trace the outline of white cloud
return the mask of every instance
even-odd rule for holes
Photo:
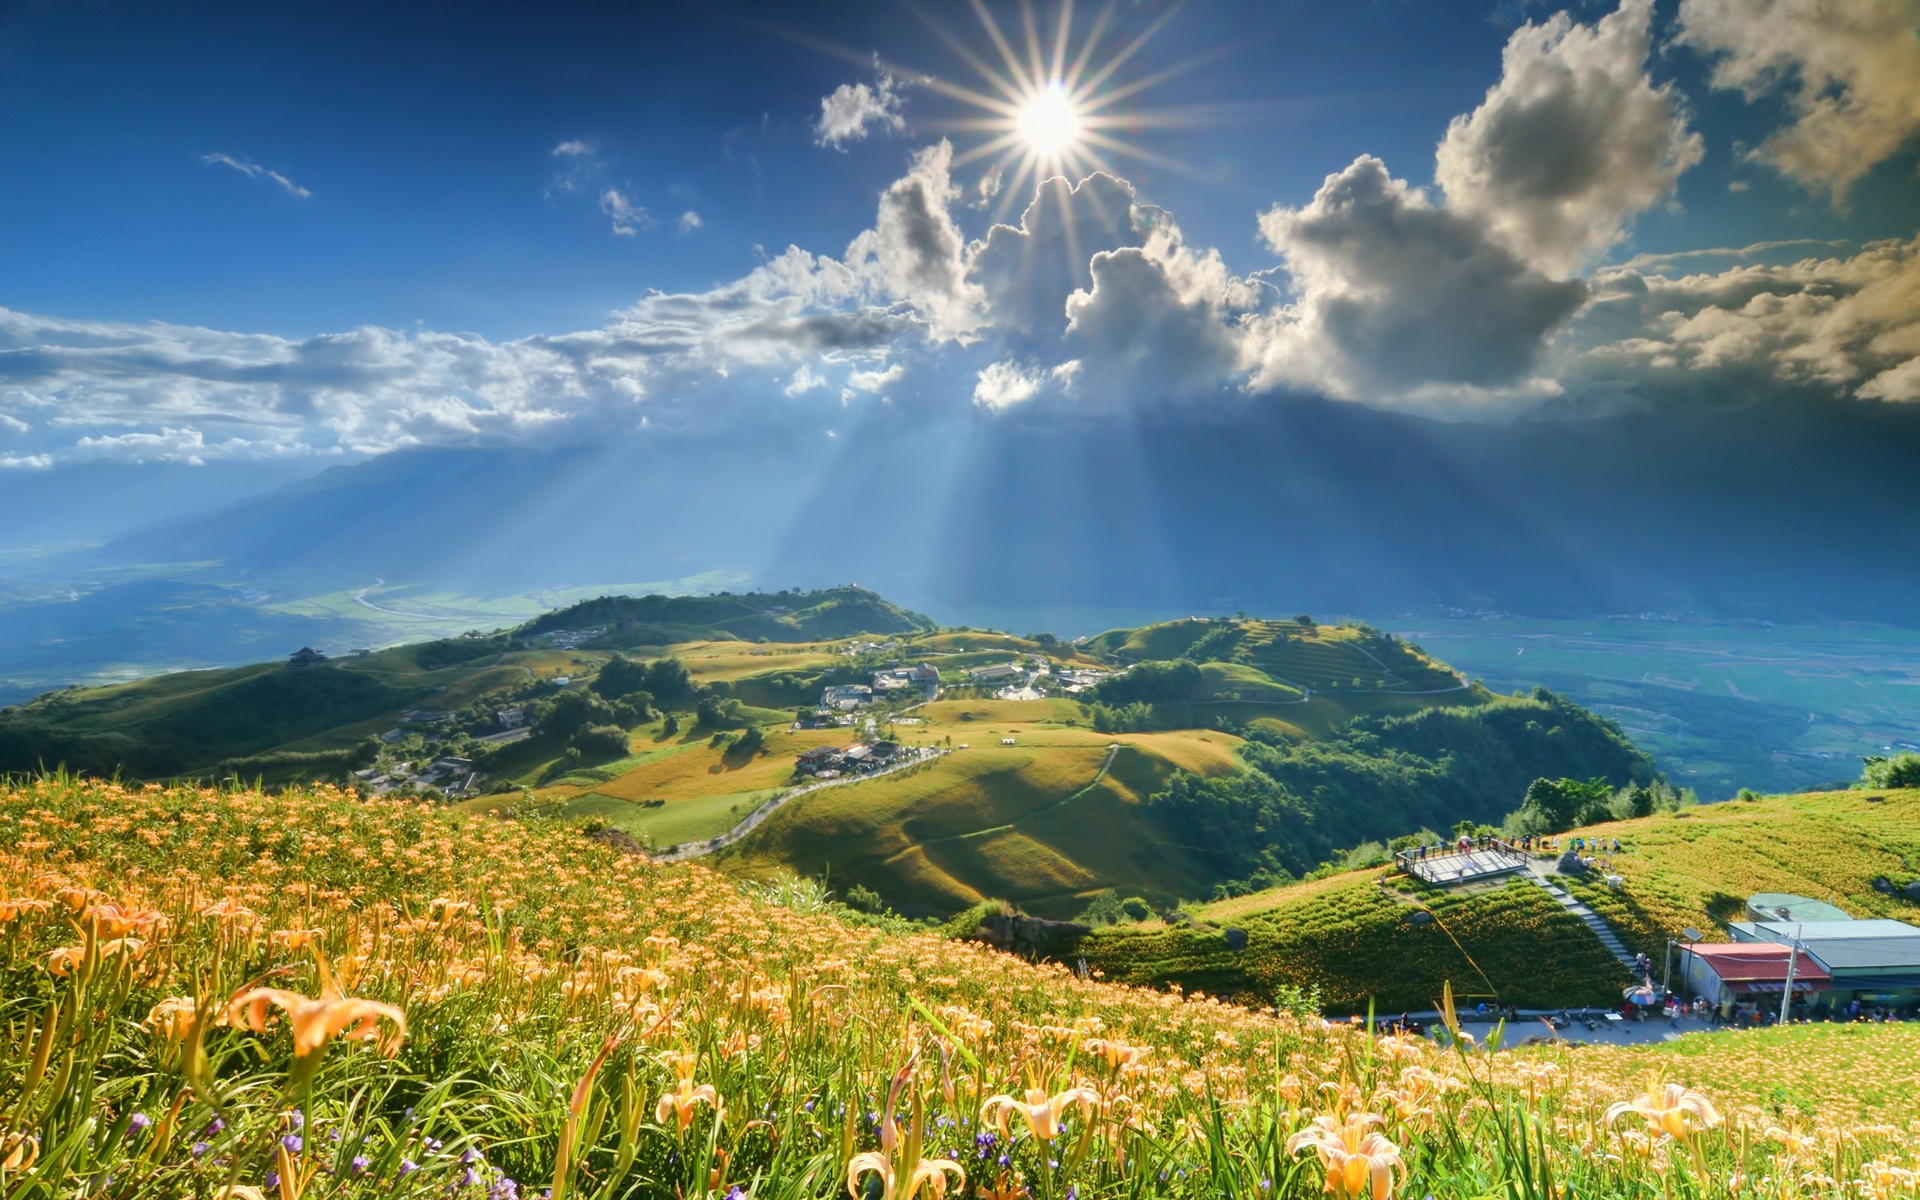
[[[41,454],[19,456],[0,453],[0,469],[37,470],[51,469],[55,463],[50,455]]]
[[[1144,244],[1097,253],[1090,262],[1091,288],[1073,293],[1066,302],[1068,344],[1079,352],[1068,389],[1086,405],[1101,406],[1185,401],[1213,394],[1223,383],[1241,378],[1242,328],[1239,320],[1264,298],[1258,286],[1229,275],[1216,250],[1198,254],[1183,247],[1178,229],[1164,218]]]
[[[882,195],[874,227],[858,236],[849,246],[845,260],[874,289],[912,306],[927,322],[936,339],[965,339],[984,322],[982,288],[968,280],[964,258],[966,242],[953,218],[950,206],[959,193],[950,177],[951,145],[945,140],[914,153],[908,174],[892,184]]]
[[[32,427],[29,423],[1,410],[0,413],[0,429],[22,434],[30,432]]]
[[[794,373],[784,391],[786,397],[793,398],[824,387],[828,384],[825,378],[814,371],[811,364],[803,362]]]
[[[1527,384],[1547,336],[1578,309],[1587,295],[1584,283],[1552,279],[1524,263],[1478,220],[1448,211],[1389,173],[1378,159],[1364,155],[1339,174],[1329,176],[1310,204],[1298,209],[1274,208],[1259,218],[1262,236],[1282,257],[1295,290],[1291,306],[1251,323],[1255,388],[1290,386],[1320,389],[1336,397],[1390,405],[1410,397],[1431,398],[1433,385],[1469,389],[1461,394],[1476,403],[1486,390]]]
[[[1620,240],[1632,218],[1670,193],[1681,173],[1701,159],[1702,139],[1688,130],[1683,104],[1670,86],[1654,87],[1646,72],[1652,0],[1624,0],[1618,10],[1590,26],[1576,23],[1563,11],[1539,25],[1526,24],[1513,34],[1504,50],[1502,76],[1477,109],[1453,120],[1436,156],[1436,178],[1451,211],[1476,218],[1527,263],[1557,277],[1571,273]]]
[[[646,208],[635,203],[619,189],[610,187],[603,190],[599,199],[599,207],[610,219],[612,230],[617,236],[632,237],[642,230],[653,228],[656,223]]]
[[[853,391],[873,394],[878,393],[904,377],[905,369],[903,365],[896,362],[883,369],[850,372],[847,379],[847,387]]]
[[[568,158],[572,158],[590,155],[593,147],[587,142],[579,139],[570,139],[558,143],[550,153],[554,156]]]
[[[687,210],[681,214],[677,222],[679,228],[682,233],[688,233],[701,228],[705,225],[705,221],[697,211]]]
[[[1700,372],[1755,371],[1784,382],[1813,385],[1884,401],[1920,401],[1920,238],[1871,243],[1852,255],[1805,259],[1778,265],[1747,264],[1719,272],[1672,276],[1623,266],[1598,273],[1593,306],[1568,333],[1568,351],[1578,357],[1570,369],[1590,375],[1631,376],[1638,372]]]
[[[871,128],[890,129],[896,132],[905,129],[905,121],[900,112],[902,100],[896,78],[883,70],[872,87],[865,83],[843,84],[821,100],[821,113],[814,127],[818,144],[843,149],[846,142],[865,139]]]
[[[274,183],[296,197],[306,198],[312,195],[308,189],[295,183],[282,173],[264,167],[251,161],[244,156],[235,156],[223,153],[211,153],[201,156],[203,164],[227,166],[255,180],[264,180]]]
[[[1014,362],[994,362],[978,372],[972,398],[977,406],[991,410],[1003,410],[1029,401],[1046,387],[1053,375],[1045,368],[1024,368]]]
[[[1005,332],[1043,348],[1059,339],[1066,327],[1065,301],[1074,291],[1092,288],[1090,262],[1097,253],[1143,244],[1148,227],[1165,214],[1137,206],[1132,186],[1110,175],[1097,172],[1076,184],[1057,176],[1040,182],[1018,225],[995,224],[984,239],[969,248],[967,279],[983,288],[992,321]]]
[[[1719,87],[1741,90],[1749,99],[1781,93],[1792,119],[1754,150],[1752,154],[1810,190],[1827,192],[1837,205],[1857,179],[1912,141],[1920,127],[1920,0],[1682,0],[1677,18],[1683,30],[1677,39],[1714,60],[1712,80]]]

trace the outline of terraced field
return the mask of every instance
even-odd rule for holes
[[[1715,932],[1729,919],[1740,919],[1746,897],[1761,892],[1787,892],[1835,903],[1857,917],[1884,916],[1920,923],[1920,905],[1874,890],[1872,880],[1882,875],[1901,885],[1920,876],[1920,790],[1885,792],[1850,791],[1766,797],[1752,802],[1735,800],[1653,817],[1596,826],[1570,834],[1620,839],[1625,852],[1608,856],[1614,872],[1626,880],[1619,891],[1598,882],[1572,882],[1572,890],[1609,921],[1629,945],[1659,958],[1667,940],[1689,926]]]
[[[1010,702],[954,701],[929,706],[925,737],[953,740],[956,752],[900,774],[807,795],[781,810],[717,860],[717,865],[751,875],[771,875],[788,868],[812,875],[858,880],[903,912],[922,916],[950,913],[989,897],[1010,900],[1039,915],[1072,916],[1098,891],[1111,886],[1164,903],[1212,885],[1201,865],[1148,820],[1141,803],[1179,768],[1204,773],[1233,769],[1235,737],[1208,731],[1111,735],[1045,722],[1073,705],[1055,701]]]
[[[1383,1011],[1434,1009],[1447,980],[1462,1001],[1525,1006],[1606,1004],[1616,1001],[1628,975],[1587,928],[1533,883],[1519,880],[1451,891],[1413,886],[1381,887],[1377,873],[1361,871],[1189,909],[1192,926],[1152,921],[1097,931],[1078,947],[1089,964],[1120,983],[1171,985],[1259,1004],[1272,1003],[1283,988],[1317,989],[1330,1013],[1363,1013],[1371,1002]],[[1227,930],[1243,932],[1246,941],[1236,949]]]

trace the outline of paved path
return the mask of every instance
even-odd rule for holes
[[[1577,917],[1592,930],[1609,952],[1631,971],[1636,965],[1635,957],[1606,922],[1595,911],[1560,887],[1554,887],[1548,879],[1558,874],[1536,860],[1529,860],[1528,875],[1543,888],[1564,908]]]
[[[793,800],[818,790],[868,781],[933,760],[950,752],[928,747],[919,749],[909,758],[872,773],[819,782],[792,789],[768,799],[731,830],[715,838],[683,843],[670,852],[653,856],[657,862],[677,862],[707,854],[739,840],[774,812]]]

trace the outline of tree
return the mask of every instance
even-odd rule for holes
[[[663,737],[672,737],[678,735],[681,729],[679,718],[675,715],[669,713],[663,722],[662,733]]]
[[[616,700],[645,689],[650,671],[646,664],[616,653],[602,668],[590,687],[595,693],[608,700]]]
[[[1612,819],[1609,805],[1612,789],[1605,779],[1582,781],[1564,778],[1555,780],[1541,778],[1534,781],[1527,790],[1522,808],[1536,813],[1546,832],[1563,832],[1583,820],[1594,821],[1596,813],[1604,813],[1598,820]]]
[[[1864,786],[1872,788],[1920,788],[1920,754],[1904,752],[1893,757],[1871,756],[1863,758],[1864,769],[1861,781]]]
[[[614,724],[589,726],[574,734],[570,742],[571,747],[577,750],[583,760],[602,761],[623,757],[629,752],[629,741],[627,732]]]
[[[1627,801],[1628,814],[1633,817],[1644,817],[1651,816],[1655,810],[1655,797],[1652,789],[1646,786],[1637,786],[1629,791]]]
[[[678,704],[693,696],[697,690],[685,665],[677,659],[670,657],[656,660],[648,665],[643,687],[655,697],[657,703],[667,706]]]
[[[541,737],[569,739],[578,731],[590,725],[611,725],[617,720],[613,707],[597,696],[587,692],[565,691],[557,695],[536,725],[535,732]]]
[[[759,754],[765,747],[765,734],[762,726],[754,725],[748,727],[733,744],[733,751],[747,755]]]

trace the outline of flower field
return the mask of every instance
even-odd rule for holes
[[[1758,1084],[1738,1078],[1761,1060],[1717,1057],[1765,1044],[1713,1038],[1700,1053],[1605,1057],[1554,1050],[1501,1053],[1365,1034],[1346,1024],[1089,980],[924,935],[894,936],[776,903],[698,867],[658,868],[568,831],[319,791],[283,794],[147,789],[56,779],[0,789],[0,1196],[252,1200],[316,1197],[854,1197],[865,1200],[951,1195],[1069,1200],[1154,1196],[1478,1196],[1562,1200],[1578,1196],[1914,1198],[1919,1133],[1911,1114],[1818,1100],[1770,1113]],[[1875,1029],[1889,1052],[1910,1072],[1912,1043]]]
[[[1620,838],[1626,851],[1606,856],[1625,884],[1618,892],[1597,881],[1569,881],[1573,892],[1602,915],[1629,945],[1659,959],[1668,939],[1688,926],[1714,932],[1728,919],[1742,919],[1745,898],[1760,892],[1790,892],[1834,903],[1858,917],[1878,916],[1920,920],[1920,906],[1874,890],[1872,880],[1884,874],[1901,883],[1920,876],[1920,790],[1887,792],[1842,792],[1776,796],[1683,809],[1677,813],[1606,824],[1564,835]]]

